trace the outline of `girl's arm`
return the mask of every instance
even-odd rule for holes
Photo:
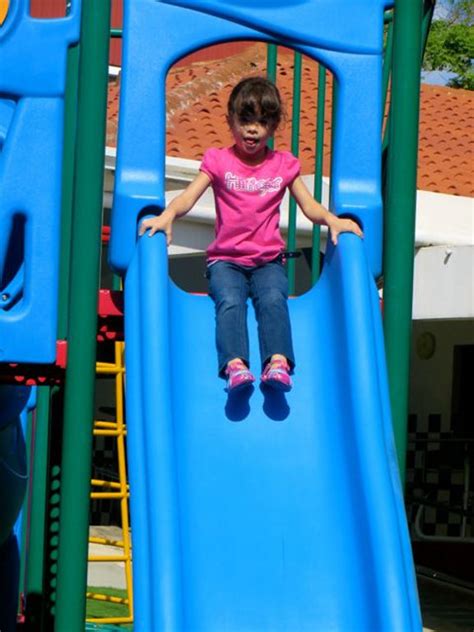
[[[344,232],[352,232],[363,238],[363,232],[356,222],[348,218],[340,218],[332,213],[314,199],[301,178],[297,177],[290,187],[290,191],[304,214],[309,220],[316,224],[325,225],[330,229],[332,242],[336,245],[339,233]]]
[[[139,236],[143,235],[148,230],[149,238],[159,231],[166,232],[168,246],[172,239],[172,225],[175,219],[183,216],[188,213],[203,194],[211,182],[209,176],[203,172],[199,173],[183,192],[173,199],[163,212],[158,216],[144,220],[141,224],[139,230]]]

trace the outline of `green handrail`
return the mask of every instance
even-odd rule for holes
[[[68,337],[68,362],[66,372],[62,457],[57,594],[55,612],[55,632],[81,632],[84,628],[89,516],[89,500],[94,404],[96,336],[100,257],[106,109],[111,6],[110,0],[83,0],[82,11],[75,172],[72,255],[70,277],[71,285]]]

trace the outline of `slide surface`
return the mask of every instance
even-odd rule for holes
[[[168,281],[166,248],[163,235],[140,241],[126,278],[126,316],[129,455],[134,559],[136,630],[162,632],[372,632],[421,630],[415,580],[391,429],[379,303],[362,242],[352,235],[342,235],[339,246],[329,251],[321,280],[309,293],[290,301],[297,367],[292,391],[286,395],[263,390],[258,384],[250,394],[229,397],[216,373],[213,306],[209,297],[188,295]],[[256,326],[251,305],[249,317],[252,368],[258,373]]]

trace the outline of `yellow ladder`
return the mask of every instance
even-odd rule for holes
[[[122,540],[115,540],[97,537],[89,537],[90,543],[119,547],[124,550],[122,554],[112,555],[92,555],[88,557],[89,562],[124,562],[125,581],[127,597],[123,598],[92,592],[87,592],[87,599],[127,605],[129,615],[118,617],[89,618],[87,622],[108,624],[119,623],[133,623],[132,563],[128,504],[129,490],[127,480],[125,439],[126,433],[126,428],[124,420],[124,381],[125,377],[124,358],[124,342],[114,342],[114,363],[98,362],[96,366],[96,375],[110,375],[115,377],[116,420],[111,422],[98,420],[94,422],[94,436],[111,436],[116,438],[119,481],[111,481],[92,479],[92,488],[91,499],[113,499],[120,502],[120,508],[122,535]]]

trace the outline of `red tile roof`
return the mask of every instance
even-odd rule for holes
[[[205,149],[211,146],[222,146],[232,142],[225,119],[227,98],[233,85],[242,77],[250,75],[264,75],[266,67],[266,48],[264,44],[254,43],[238,54],[210,61],[191,62],[171,69],[167,82],[167,155],[200,160]],[[421,91],[421,109],[419,143],[418,187],[423,190],[466,196],[474,196],[473,161],[473,118],[474,92],[424,84]],[[299,151],[303,173],[314,173],[314,160],[316,125],[317,63],[305,56],[303,60],[302,80],[301,137]],[[293,52],[279,49],[277,82],[288,111],[286,121],[276,133],[275,147],[290,147],[293,70]],[[116,134],[119,86],[111,84],[109,97],[107,145],[115,146]],[[331,114],[331,81],[329,80],[326,93],[326,103],[324,149],[324,175],[329,173]]]

